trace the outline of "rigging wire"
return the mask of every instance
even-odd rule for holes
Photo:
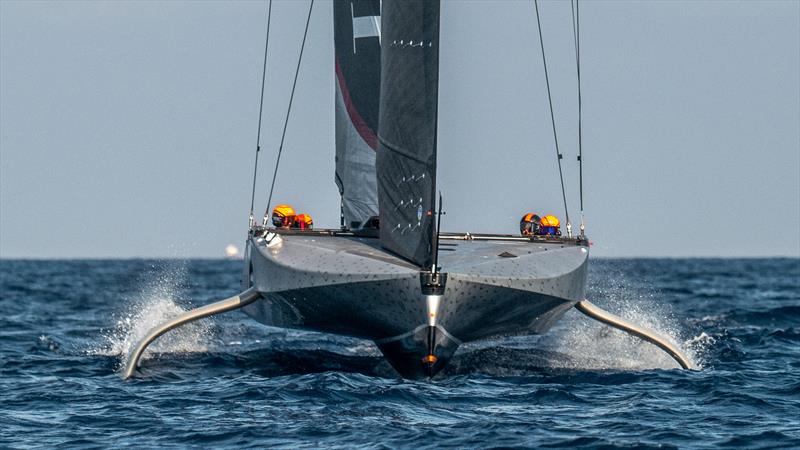
[[[267,16],[267,22],[265,44],[264,56],[262,72],[262,79],[260,101],[258,121],[257,142],[254,167],[250,209],[249,214],[249,227],[253,229],[254,223],[254,203],[257,175],[258,161],[260,150],[260,139],[262,128],[262,121],[264,97],[267,62],[269,35],[271,18],[272,0],[269,0]]]
[[[584,212],[582,164],[582,108],[581,85],[580,56],[580,39],[579,16],[579,0],[571,1],[573,23],[573,29],[576,57],[577,81],[578,117],[578,154],[577,159],[579,167],[579,184],[580,214],[581,218],[580,227],[581,236],[583,236],[585,231]]]
[[[559,150],[558,141],[553,108],[550,86],[542,34],[538,4],[538,0],[534,0],[539,38],[546,82],[550,113],[558,165],[560,181],[567,225],[568,233],[571,236],[571,226],[568,209],[561,161],[563,157]]]
[[[264,226],[266,226],[269,215],[270,207],[274,191],[275,184],[288,124],[298,77],[307,36],[314,0],[311,0],[309,7],[303,38],[297,64],[293,83],[288,106],[284,124],[276,162],[273,175],[267,203],[267,208],[264,215],[263,222]]]

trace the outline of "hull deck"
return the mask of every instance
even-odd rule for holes
[[[283,232],[252,238],[248,241],[245,281],[246,287],[255,286],[263,298],[244,308],[247,314],[264,324],[342,334],[373,340],[398,372],[405,377],[431,376],[443,368],[460,343],[500,335],[544,333],[575,303],[584,299],[588,248],[584,242],[566,239],[533,240],[509,236],[444,235],[440,242],[439,264],[445,279],[444,295],[436,301],[435,318],[431,317],[431,308],[422,294],[419,268],[381,249],[378,239],[322,230],[315,232]],[[435,356],[426,363],[421,362],[430,355]]]

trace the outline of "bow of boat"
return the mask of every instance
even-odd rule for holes
[[[263,298],[246,307],[245,312],[260,322],[270,325],[336,333],[373,340],[399,373],[407,377],[430,376],[445,366],[457,347],[464,342],[501,335],[543,333],[577,302],[584,298],[588,247],[580,241],[556,239],[538,241],[508,237],[485,238],[443,238],[440,245],[440,262],[443,285],[433,311],[429,296],[424,295],[421,278],[426,272],[381,248],[377,239],[342,233],[267,233],[261,237],[253,237],[248,244],[245,279],[247,287],[254,286]]]

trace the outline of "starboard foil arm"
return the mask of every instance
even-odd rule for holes
[[[137,344],[129,355],[123,376],[124,380],[130,378],[134,375],[140,359],[146,348],[156,339],[165,333],[173,329],[185,324],[199,319],[237,309],[252,303],[260,297],[258,292],[254,287],[227,299],[191,310],[177,317],[151,329],[143,339]]]
[[[587,300],[584,300],[577,303],[575,307],[584,314],[594,319],[613,327],[638,337],[657,346],[666,352],[674,359],[678,362],[683,369],[695,369],[695,367],[689,359],[675,346],[653,331],[628,322],[621,318],[598,307]]]

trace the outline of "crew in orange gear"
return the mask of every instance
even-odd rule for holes
[[[280,204],[273,209],[272,214],[272,222],[275,227],[282,228],[289,228],[293,224],[295,217],[295,212],[293,208],[289,205],[285,204]]]
[[[541,218],[541,235],[550,235],[561,236],[560,223],[559,219],[555,216],[551,215],[547,215]]]
[[[526,213],[520,221],[520,233],[524,236],[528,236],[535,235],[539,234],[540,228],[540,217],[534,213]]]
[[[292,227],[301,230],[309,230],[313,229],[313,221],[312,217],[308,214],[303,213],[295,216],[293,222]]]

